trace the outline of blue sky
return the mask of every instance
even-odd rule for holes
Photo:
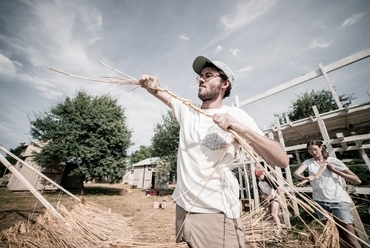
[[[34,119],[34,112],[44,111],[67,95],[72,96],[78,90],[84,90],[93,95],[108,93],[119,99],[119,103],[125,108],[129,127],[133,129],[133,146],[129,151],[134,151],[141,145],[149,145],[153,132],[153,128],[168,108],[141,88],[131,91],[133,87],[109,85],[73,78],[50,71],[48,66],[75,74],[94,78],[117,75],[113,71],[96,62],[100,60],[136,78],[145,73],[158,76],[161,86],[198,105],[196,76],[192,69],[192,62],[196,56],[201,55],[227,63],[236,74],[236,81],[230,97],[224,101],[229,105],[234,103],[236,94],[242,101],[319,68],[319,63],[326,65],[370,47],[370,0],[263,0],[241,1],[209,0],[155,0],[124,0],[26,1],[16,0],[8,1],[2,0],[0,7],[0,144],[9,149],[31,140],[29,118]],[[269,126],[274,122],[274,114],[288,110],[293,100],[306,91],[327,89],[324,79],[321,77],[242,108],[254,118],[260,127]],[[328,75],[339,95],[354,94],[356,104],[369,101],[370,57]]]

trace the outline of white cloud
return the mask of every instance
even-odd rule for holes
[[[239,49],[235,48],[231,48],[230,50],[229,48],[229,52],[234,56],[238,56],[236,55],[241,51]]]
[[[16,77],[16,68],[13,62],[3,54],[0,54],[0,74],[1,80],[6,81],[10,81],[15,79]]]
[[[325,48],[331,45],[333,41],[334,40],[326,41],[322,39],[316,39],[310,42],[312,43],[309,44],[309,48]]]
[[[180,39],[185,40],[190,40],[190,38],[184,35],[180,35]]]
[[[245,1],[240,1],[234,8],[235,10],[226,15],[221,17],[220,21],[221,25],[226,29],[221,32],[217,34],[209,43],[207,46],[211,46],[221,40],[225,39],[234,33],[250,24],[260,18],[264,16],[267,12],[271,10],[273,6],[277,3],[278,0],[252,0],[247,2]]]
[[[249,66],[247,66],[242,68],[236,71],[239,73],[242,73],[250,71],[253,71],[253,68]]]
[[[219,45],[218,45],[215,50],[216,55],[217,54],[223,50],[223,46]]]
[[[349,26],[350,26],[361,20],[361,18],[367,13],[355,13],[357,14],[353,14],[350,18],[347,18],[341,25],[339,29],[342,28]]]
[[[239,29],[249,24],[261,16],[267,13],[274,5],[278,1],[274,0],[254,0],[246,2],[240,2],[236,8],[236,13],[234,12],[228,16],[221,16],[221,22],[226,28],[231,29]]]

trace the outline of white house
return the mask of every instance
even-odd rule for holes
[[[132,185],[137,188],[148,189],[164,189],[168,188],[168,179],[165,183],[156,176],[156,170],[157,164],[162,160],[158,157],[151,157],[138,162],[132,165],[132,170],[125,174],[123,179],[123,183],[133,184]]]

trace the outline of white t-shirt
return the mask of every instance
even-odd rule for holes
[[[230,169],[232,164],[237,147],[237,141],[233,143],[225,154],[226,149],[233,139],[231,133],[222,131],[213,121],[212,118],[198,112],[173,97],[171,103],[173,114],[179,123],[180,127],[180,132],[177,165],[177,184],[172,197],[178,205],[187,211],[199,213],[212,213],[223,212],[229,218],[240,218],[239,197],[239,186],[238,181]],[[242,110],[236,107],[223,106],[221,109],[210,109],[202,110],[209,114],[222,113],[228,113],[234,118],[263,136],[264,134],[258,127],[253,119]]]
[[[348,194],[343,187],[344,183],[344,179],[338,175],[332,172],[327,169],[325,169],[319,177],[314,181],[310,182],[312,187],[313,193],[313,199],[317,201],[332,202],[342,202],[340,201],[348,202],[352,202]],[[322,167],[318,165],[314,158],[303,161],[303,165],[306,165],[310,176],[315,176],[319,172]],[[329,162],[339,171],[347,170],[348,168],[344,163],[337,159],[332,157],[328,157],[327,160]]]
[[[268,196],[271,196],[273,199],[276,195],[276,192],[274,188],[273,188],[265,181],[258,181],[258,185],[262,192]]]

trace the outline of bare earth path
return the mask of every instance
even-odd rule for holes
[[[109,208],[114,212],[128,218],[132,227],[138,230],[140,234],[134,237],[134,241],[141,243],[174,243],[175,237],[174,223],[175,213],[175,204],[171,202],[171,196],[172,190],[160,191],[161,196],[147,196],[145,190],[141,189],[131,189],[130,186],[121,184],[91,184],[89,183],[85,185],[85,192],[84,196],[76,195],[80,198],[84,198],[89,202]],[[31,193],[27,192],[11,192],[4,188],[0,188],[0,230],[8,228],[21,221],[33,223],[37,215],[43,214],[43,207]],[[59,202],[67,207],[76,204],[76,201],[66,194],[61,194],[57,192],[43,192],[42,195],[54,206]],[[154,203],[160,202],[164,203],[164,209],[157,209],[153,208]]]

